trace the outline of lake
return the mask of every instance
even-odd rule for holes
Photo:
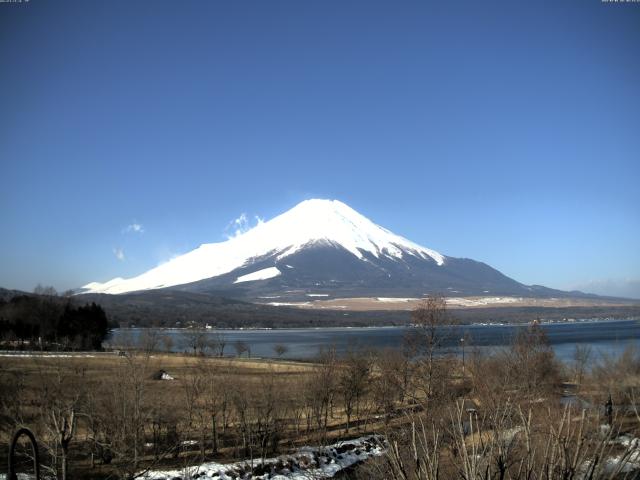
[[[226,339],[225,355],[235,355],[234,342],[243,341],[250,347],[252,356],[271,358],[276,357],[274,346],[280,344],[286,345],[288,351],[281,357],[291,359],[310,359],[317,355],[320,349],[334,346],[338,353],[344,353],[350,349],[365,348],[400,348],[409,327],[390,327],[350,328],[339,328],[250,330],[206,330],[207,334],[223,334]],[[570,361],[577,345],[590,346],[594,355],[617,355],[630,345],[640,346],[640,320],[602,320],[600,321],[580,321],[543,324],[542,326],[558,358],[564,361]],[[459,325],[448,335],[449,339],[443,350],[458,354],[462,352],[460,338],[466,337],[465,348],[467,352],[476,347],[484,349],[499,348],[508,345],[522,325]],[[158,333],[172,337],[173,343],[172,351],[180,352],[189,350],[184,334],[185,330],[177,329],[155,329]],[[126,338],[137,340],[144,329],[115,329],[109,342],[116,346]]]

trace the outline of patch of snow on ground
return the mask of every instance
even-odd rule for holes
[[[305,294],[309,297],[329,297],[329,294]]]
[[[519,297],[504,297],[489,296],[485,297],[450,297],[446,298],[447,305],[462,306],[480,306],[496,304],[507,304],[519,302],[523,299]],[[390,303],[411,302],[421,300],[418,298],[386,297],[376,297],[377,302]]]
[[[260,460],[235,462],[230,464],[223,464],[211,462],[200,465],[177,470],[149,471],[138,477],[144,480],[185,480],[195,478],[202,480],[228,480],[238,478],[245,480],[293,480],[329,478],[333,477],[339,472],[372,457],[383,455],[386,451],[384,437],[372,435],[351,440],[343,441],[324,447],[302,447],[295,453],[265,460],[264,464]]]
[[[523,300],[519,297],[478,297],[474,298],[456,297],[451,297],[446,299],[447,305],[466,306],[480,306],[496,304],[503,304],[516,303]]]
[[[377,297],[376,300],[380,302],[388,303],[401,302],[408,302],[413,301],[418,299],[414,298],[404,298],[384,297]]]
[[[269,302],[268,305],[275,306],[308,306],[312,304],[309,302]]]
[[[273,278],[281,274],[280,270],[276,267],[270,267],[238,277],[235,281],[234,284],[251,281],[262,280]]]
[[[617,455],[612,455],[603,460],[602,466],[605,475],[611,475],[628,474],[631,472],[636,472],[640,471],[640,439],[624,434],[610,441],[611,444],[616,444],[625,447],[625,451]],[[577,478],[588,478],[593,465],[589,460],[582,464],[579,470]],[[636,475],[630,478],[638,478]]]

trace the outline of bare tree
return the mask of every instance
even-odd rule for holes
[[[172,351],[173,347],[174,344],[173,339],[170,335],[163,335],[160,339],[163,345],[164,349],[166,353],[170,353]]]
[[[253,452],[252,445],[253,433],[251,417],[251,401],[252,393],[245,384],[232,384],[231,399],[237,420],[242,446],[243,455],[253,458]]]
[[[226,420],[226,413],[228,401],[228,389],[223,376],[215,363],[208,361],[200,366],[204,374],[204,379],[205,383],[204,388],[204,401],[207,415],[211,421],[211,432],[212,454],[218,453],[219,435],[219,424],[220,416],[222,417],[223,425]]]
[[[216,332],[211,334],[211,338],[210,343],[212,351],[213,349],[214,354],[220,357],[224,357],[224,350],[227,344],[227,338],[225,334],[221,332]]]
[[[317,366],[307,378],[306,394],[310,409],[310,413],[315,422],[319,437],[319,441],[324,442],[326,439],[326,435],[330,408],[333,403],[334,397],[336,393],[336,380],[335,376],[336,362],[335,348],[331,348],[320,352],[317,362]]]
[[[376,411],[381,412],[384,416],[385,423],[388,421],[391,415],[395,410],[397,401],[402,393],[401,387],[394,362],[390,361],[391,357],[387,356],[385,351],[376,356],[375,362],[376,374],[373,378],[371,385],[371,390],[372,398]]]
[[[68,462],[70,445],[76,435],[78,419],[81,413],[82,404],[86,392],[83,369],[73,369],[65,366],[60,362],[56,362],[52,369],[43,364],[39,366],[39,390],[40,400],[43,406],[39,411],[40,426],[43,430],[40,438],[51,460],[48,470],[61,480],[66,480],[69,476]]]
[[[429,295],[411,313],[412,322],[414,328],[410,331],[407,341],[426,368],[424,368],[427,399],[433,395],[436,358],[436,353],[443,345],[446,339],[451,338],[454,333],[451,327],[456,323],[454,319],[447,311],[446,301],[444,297],[439,295]]]
[[[346,422],[345,433],[349,433],[350,426],[352,417],[355,411],[356,418],[359,418],[360,408],[360,400],[365,393],[369,382],[371,363],[369,357],[362,352],[349,351],[346,356],[338,374],[338,386],[341,397],[343,401],[343,406],[346,417]]]
[[[153,329],[144,329],[140,334],[138,341],[140,347],[143,352],[149,354],[158,350],[162,339],[160,335],[157,330]]]
[[[199,439],[198,444],[200,448],[201,461],[204,461],[205,451],[205,444],[208,422],[207,418],[208,414],[208,409],[206,404],[205,395],[208,386],[210,386],[207,381],[209,379],[204,365],[202,363],[195,368],[191,368],[180,380],[183,387],[185,406],[185,410],[188,415],[188,430],[191,431],[195,429],[199,435]]]
[[[273,346],[274,353],[280,358],[286,353],[287,353],[289,349],[286,345],[282,344],[277,344]]]
[[[34,293],[38,295],[54,297],[58,296],[58,293],[54,287],[50,286],[44,286],[40,284],[37,284],[33,292]]]
[[[245,353],[247,353],[250,358],[250,348],[248,344],[246,342],[238,340],[234,344],[234,348],[238,357],[240,357]]]
[[[259,445],[261,458],[263,462],[270,451],[277,452],[281,433],[283,410],[284,412],[281,390],[276,380],[276,373],[270,368],[265,376],[261,377],[260,388],[260,395],[253,399],[254,421],[255,425],[253,429],[255,433],[257,444]]]
[[[448,419],[440,421],[420,415],[409,415],[407,427],[390,433],[386,463],[379,466],[379,478],[393,478],[407,480],[437,480],[443,478],[465,480],[509,479],[518,480],[545,479],[549,480],[582,478],[607,480],[638,477],[633,462],[635,446],[628,446],[617,451],[611,433],[603,435],[597,422],[590,422],[585,411],[575,412],[568,407],[562,408],[547,406],[545,413],[523,408],[509,402],[481,414],[466,409],[463,402],[457,402],[449,411]]]
[[[154,398],[147,396],[147,383],[150,379],[152,369],[150,352],[136,351],[128,351],[127,356],[119,357],[119,364],[112,372],[108,381],[98,383],[91,397],[96,404],[91,407],[94,441],[104,462],[113,464],[121,477],[129,478],[139,471],[144,456],[145,428],[153,426],[153,410],[150,403]]]
[[[182,332],[182,337],[184,342],[192,352],[194,356],[195,355],[203,355],[209,346],[207,340],[207,331],[200,329],[189,329]]]
[[[553,350],[543,330],[539,324],[535,323],[527,327],[520,329],[511,343],[510,348],[504,353],[507,357],[503,362],[511,367],[508,372],[510,378],[508,383],[519,389],[522,395],[534,396],[548,391],[559,379],[559,370]]]
[[[412,354],[405,344],[401,350],[395,349],[386,349],[380,352],[376,359],[377,366],[381,372],[392,377],[393,379],[392,383],[395,389],[394,398],[396,397],[400,403],[404,402],[406,398],[414,396],[411,388],[413,383],[412,376],[416,374],[417,370],[415,365],[411,357]]]
[[[573,366],[574,379],[579,386],[582,382],[585,374],[590,360],[592,356],[592,350],[590,346],[577,344],[574,351],[573,358]]]

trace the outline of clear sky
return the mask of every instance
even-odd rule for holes
[[[0,287],[31,290],[38,282],[64,289],[119,276],[133,276],[203,243],[225,240],[231,222],[243,213],[268,219],[309,197],[338,198],[391,231],[446,254],[482,260],[524,283],[640,297],[640,3],[604,3],[598,0],[508,1],[216,1],[32,1],[0,5]]]

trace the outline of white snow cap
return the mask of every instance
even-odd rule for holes
[[[437,252],[416,244],[377,225],[342,202],[335,200],[311,199],[300,203],[290,210],[238,236],[221,243],[204,244],[192,251],[171,260],[136,277],[128,279],[117,278],[104,283],[91,282],[83,287],[83,293],[108,293],[113,294],[174,286],[214,277],[230,272],[240,267],[251,266],[253,259],[277,254],[277,260],[281,260],[308,246],[318,243],[330,243],[340,246],[364,261],[363,251],[378,257],[383,256],[397,259],[410,255],[425,259],[430,258],[439,265],[444,265],[445,257]],[[274,270],[262,271],[251,277],[252,271],[240,277],[236,281],[250,281],[272,277],[282,272]]]
[[[262,280],[266,279],[273,278],[281,274],[281,273],[277,267],[270,267],[260,270],[238,277],[234,283],[240,283],[250,281]]]

